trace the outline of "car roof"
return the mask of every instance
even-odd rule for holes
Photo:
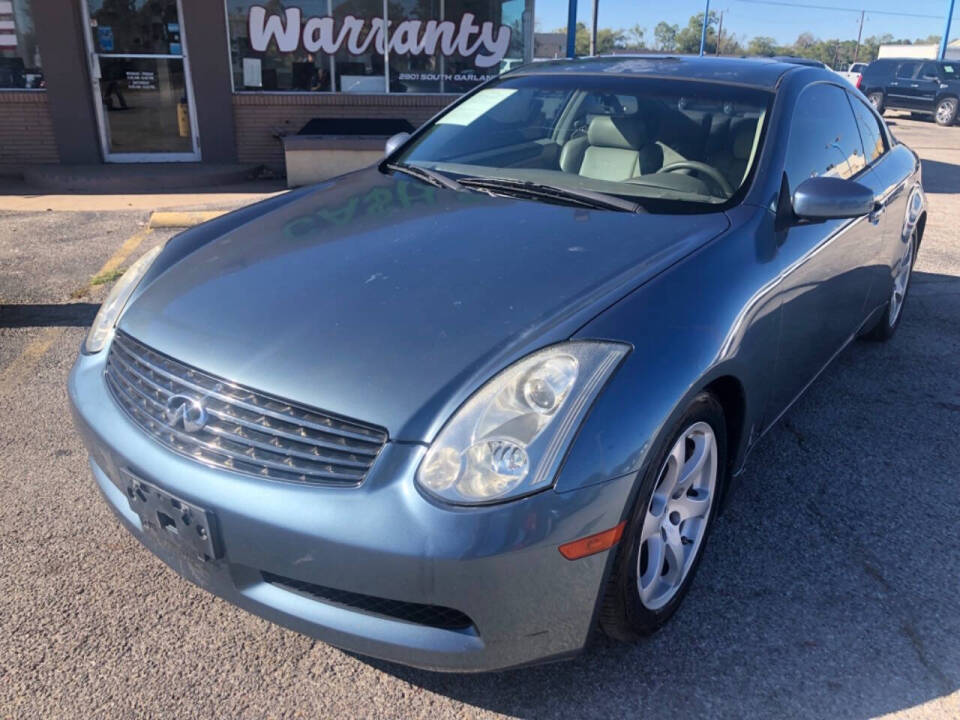
[[[793,64],[822,68],[826,67],[825,63],[818,60],[796,56],[775,56],[771,59],[783,62]]]
[[[869,64],[880,64],[910,62],[916,62],[921,63],[925,62],[934,63],[943,63],[947,61],[943,60],[939,60],[935,58],[902,57],[896,58],[889,57],[879,58]]]
[[[552,60],[525,65],[504,74],[511,76],[545,74],[594,74],[603,75],[616,74],[625,76],[687,79],[748,85],[766,89],[774,89],[784,74],[804,66],[769,58],[706,57],[679,55],[618,55]]]

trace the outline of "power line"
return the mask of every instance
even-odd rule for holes
[[[880,15],[917,18],[932,19],[942,19],[942,15],[912,13],[878,10],[866,8],[842,7],[802,3],[786,2],[779,0],[733,0],[736,2],[761,5],[769,5],[783,7],[806,9],[828,10],[859,13],[864,12],[874,15]]]

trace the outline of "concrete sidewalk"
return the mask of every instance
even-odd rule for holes
[[[49,193],[30,186],[19,180],[8,178],[0,178],[0,211],[26,212],[47,211],[66,212],[75,211],[102,212],[132,210],[231,210],[272,196],[288,190],[282,180],[256,180],[233,185],[212,186],[199,190],[195,188],[161,193],[90,194],[82,193]]]

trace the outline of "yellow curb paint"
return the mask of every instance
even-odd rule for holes
[[[158,211],[151,213],[149,224],[149,228],[178,228],[191,227],[224,215],[227,211],[220,210],[218,211],[169,211],[171,212]]]
[[[47,327],[42,330],[39,337],[29,342],[20,354],[5,368],[0,373],[0,396],[4,395],[20,386],[33,372],[43,356],[65,331],[64,327]],[[104,264],[96,275],[102,275],[118,269],[140,245],[151,232],[149,227],[139,231],[125,241],[121,246]]]

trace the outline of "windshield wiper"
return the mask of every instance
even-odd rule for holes
[[[613,195],[588,190],[574,189],[529,181],[505,178],[467,177],[458,181],[459,185],[494,194],[515,196],[520,195],[531,197],[572,202],[585,207],[607,209],[633,213],[641,209],[639,204]]]
[[[455,180],[435,171],[405,163],[387,163],[386,168],[391,170],[409,175],[435,186],[457,191],[462,191],[463,187]]]

